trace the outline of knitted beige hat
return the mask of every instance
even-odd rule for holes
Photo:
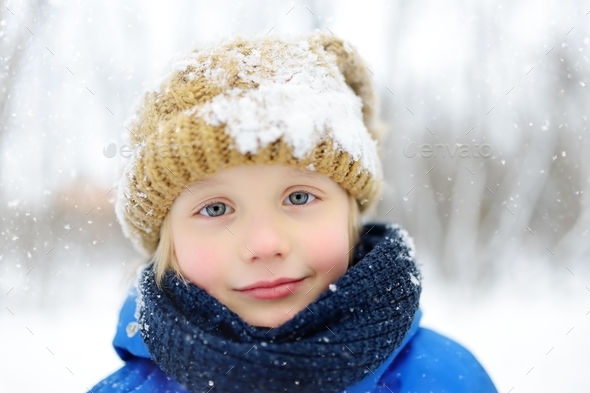
[[[131,239],[136,249],[146,256],[151,256],[157,248],[161,225],[175,198],[187,186],[222,169],[246,164],[283,164],[317,171],[333,179],[357,199],[361,213],[365,213],[374,205],[382,190],[382,169],[378,144],[383,134],[377,115],[376,99],[369,71],[352,46],[333,35],[316,31],[305,36],[266,36],[251,38],[233,36],[215,44],[201,47],[174,60],[169,71],[153,89],[148,89],[126,127],[131,131],[129,142],[134,153],[125,166],[119,184],[115,210],[125,236]]]

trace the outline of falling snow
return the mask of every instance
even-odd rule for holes
[[[2,53],[25,54],[16,68],[5,55],[5,68],[14,70],[13,78],[3,78],[6,86],[2,154],[2,240],[0,282],[4,295],[0,319],[4,360],[0,391],[78,392],[122,365],[111,345],[117,313],[127,287],[127,270],[138,262],[127,246],[118,244],[120,217],[95,209],[87,216],[89,197],[65,194],[69,184],[80,190],[94,182],[105,186],[96,192],[114,203],[116,195],[132,194],[126,183],[115,184],[122,169],[100,151],[115,137],[130,133],[121,125],[144,87],[140,81],[157,76],[151,88],[157,91],[166,77],[190,68],[192,78],[200,72],[212,80],[223,79],[225,71],[181,53],[162,74],[162,63],[176,51],[194,47],[194,41],[257,27],[263,15],[279,15],[275,29],[307,30],[310,23],[344,33],[367,58],[390,122],[390,142],[382,151],[388,174],[388,191],[382,199],[384,214],[396,198],[403,202],[382,219],[402,221],[420,246],[420,255],[432,254],[426,265],[456,268],[453,274],[476,277],[482,265],[492,293],[486,298],[483,288],[475,287],[472,297],[461,291],[475,284],[446,285],[435,270],[426,275],[422,304],[427,324],[464,342],[486,366],[502,391],[549,391],[583,391],[590,384],[587,373],[579,372],[579,365],[588,363],[589,344],[584,334],[585,288],[580,277],[588,276],[583,260],[588,250],[588,144],[587,101],[589,30],[578,2],[568,1],[552,4],[520,0],[507,7],[485,7],[485,12],[470,4],[432,2],[421,8],[347,3],[330,8],[330,19],[315,7],[297,7],[290,13],[270,3],[210,5],[213,12],[198,12],[198,4],[180,2],[175,9],[193,17],[195,23],[184,23],[162,6],[139,7],[137,2],[127,3],[120,18],[109,19],[117,6],[105,3],[97,7],[51,7],[53,20],[76,20],[75,24],[47,22],[51,19],[34,17],[27,7],[5,9],[1,22]],[[494,156],[486,159],[407,159],[400,154],[402,141],[453,143],[473,127],[464,142],[492,144]],[[257,96],[226,96],[208,109],[211,122],[226,118],[237,133],[253,134],[251,127],[257,121],[266,126],[265,141],[302,123],[297,119],[277,125],[277,115],[238,119],[231,112],[242,97],[247,104],[259,103]],[[320,130],[334,121],[313,108],[303,120]],[[505,275],[524,278],[517,284],[497,280],[491,274],[521,264],[523,270]],[[253,51],[238,73],[239,78],[257,77],[250,69],[263,60]],[[519,192],[527,197],[513,216],[500,202]],[[103,34],[93,34],[91,27],[106,19],[112,22]],[[400,16],[405,28],[393,35],[384,33]],[[486,34],[475,21],[491,21],[495,34]],[[298,111],[310,107],[296,92],[286,92],[299,101]],[[24,320],[37,326],[34,338],[24,329]],[[93,367],[71,367],[68,358]],[[537,65],[526,76],[521,64]],[[20,22],[31,21],[32,36]],[[245,136],[242,148],[256,145]],[[62,373],[67,365],[77,375]],[[88,50],[107,46],[114,51]],[[557,269],[540,273],[553,263]],[[299,136],[320,135],[308,130]],[[404,195],[417,180],[415,191]],[[472,78],[462,78],[467,69]],[[131,46],[137,51],[120,51]]]

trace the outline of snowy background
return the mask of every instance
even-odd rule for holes
[[[111,346],[119,310],[139,259],[122,234],[113,211],[118,161],[102,154],[109,143],[122,144],[123,125],[145,83],[157,78],[171,57],[201,41],[210,41],[232,33],[307,32],[317,28],[342,36],[366,60],[381,99],[381,113],[390,126],[384,152],[388,187],[379,206],[378,219],[399,222],[414,238],[424,277],[423,325],[451,337],[471,350],[485,367],[501,392],[587,392],[590,388],[590,138],[588,118],[590,114],[590,3],[581,1],[361,1],[272,2],[268,1],[132,2],[3,1],[0,10],[0,386],[2,392],[82,392],[122,365]],[[428,157],[428,144],[437,153]]]

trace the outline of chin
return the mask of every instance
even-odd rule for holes
[[[289,315],[281,315],[281,310],[271,315],[258,315],[242,316],[242,319],[249,324],[257,327],[276,328],[281,325],[285,323],[294,317],[296,313],[289,313]]]

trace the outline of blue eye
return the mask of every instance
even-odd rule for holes
[[[207,212],[206,216],[213,217],[217,217],[222,216],[226,211],[227,204],[220,202],[214,202],[210,204],[209,204],[199,211],[199,213],[205,211]]]
[[[310,196],[315,199],[316,197],[312,194],[307,192],[301,191],[297,191],[292,193],[291,193],[288,198],[291,203],[295,205],[303,205],[307,203],[309,199],[309,195]]]

